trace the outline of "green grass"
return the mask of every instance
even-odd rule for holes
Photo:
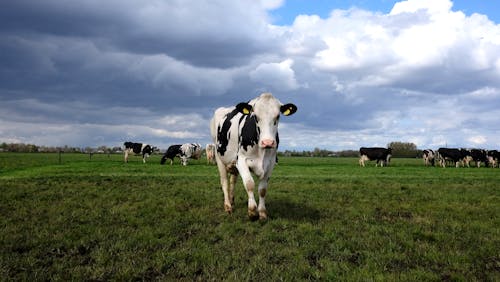
[[[246,194],[239,179],[236,189],[234,214],[224,213],[222,192],[219,185],[216,166],[207,166],[204,160],[193,161],[188,167],[159,165],[160,156],[154,156],[144,165],[138,156],[125,165],[121,155],[96,155],[62,154],[60,164],[57,154],[22,154],[0,153],[0,276],[5,280],[183,280],[220,281],[333,280],[418,281],[429,280],[500,281],[500,170],[485,168],[451,168],[423,167],[420,159],[393,159],[391,167],[358,167],[356,159],[318,158],[291,158],[281,157],[271,179],[267,197],[268,221],[248,221],[246,207]]]

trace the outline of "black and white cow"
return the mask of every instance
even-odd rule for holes
[[[216,147],[216,159],[222,188],[224,196],[224,207],[226,212],[231,213],[233,209],[234,199],[234,187],[239,173],[248,196],[248,216],[253,220],[259,218],[263,220],[267,218],[267,213],[265,203],[265,197],[267,192],[268,182],[276,162],[277,149],[279,141],[278,132],[278,125],[280,114],[287,116],[291,115],[297,111],[297,107],[293,104],[283,104],[270,93],[264,93],[247,103],[239,103],[236,107],[224,108],[218,108],[215,112],[210,124],[211,134]],[[259,178],[258,190],[259,200],[258,207],[254,196],[255,184],[252,173]]]
[[[180,144],[176,145],[172,145],[167,149],[165,153],[161,159],[160,164],[163,165],[164,165],[167,159],[170,159],[170,163],[172,166],[173,162],[173,161],[176,156],[180,156],[181,152],[180,149],[182,145]]]
[[[487,152],[488,164],[492,166],[491,167],[495,168],[498,164],[500,157],[500,152],[497,150],[490,150]]]
[[[482,149],[470,149],[469,151],[471,159],[471,160],[475,162],[477,167],[479,168],[481,166],[481,162],[482,162],[486,165],[484,166],[488,166],[488,160],[487,151]]]
[[[202,148],[200,144],[196,143],[184,143],[180,148],[180,156],[182,165],[186,166],[188,164],[188,160],[191,159],[200,159],[202,152]]]
[[[132,153],[136,155],[140,155],[142,154],[143,159],[143,163],[146,163],[146,158],[150,156],[153,152],[154,151],[154,147],[148,144],[129,142],[124,142],[124,161],[128,163],[128,155]]]
[[[424,165],[426,166],[430,166],[428,165],[434,166],[435,164],[435,154],[433,150],[431,149],[427,149],[423,150],[423,155]]]
[[[202,151],[200,144],[190,143],[186,143],[181,145],[171,145],[167,150],[161,159],[160,164],[165,164],[166,160],[170,159],[171,166],[175,157],[180,157],[182,165],[187,165],[189,159],[200,159]]]
[[[442,167],[446,167],[446,163],[447,161],[451,161],[455,164],[455,168],[460,166],[460,162],[467,156],[467,154],[464,149],[450,148],[439,148],[437,152],[438,154],[439,162]]]
[[[390,161],[392,154],[392,149],[390,148],[374,147],[362,147],[359,149],[360,155],[359,164],[364,167],[365,165],[365,161],[369,161],[374,160],[376,161],[376,165],[377,167],[380,162],[381,167],[385,165],[387,166],[390,162]]]

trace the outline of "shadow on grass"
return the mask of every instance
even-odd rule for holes
[[[286,198],[274,198],[266,204],[268,210],[271,218],[276,219],[282,218],[297,221],[317,221],[321,219],[321,214],[319,210],[315,208],[304,203],[298,203]]]

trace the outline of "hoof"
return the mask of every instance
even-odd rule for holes
[[[249,209],[248,212],[248,216],[250,220],[254,221],[258,219],[259,219],[259,215],[256,208],[252,209]]]
[[[263,211],[265,212],[259,212],[259,220],[263,220],[263,221],[267,220],[267,212]]]
[[[224,207],[225,211],[229,214],[232,214],[233,211],[232,206],[225,205]]]

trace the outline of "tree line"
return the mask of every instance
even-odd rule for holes
[[[59,152],[70,153],[122,153],[122,148],[118,146],[110,147],[104,145],[97,147],[84,147],[84,148],[68,146],[40,146],[32,144],[16,143],[0,143],[0,151],[9,152],[22,152],[27,153],[48,152],[55,153]],[[291,150],[287,150],[278,152],[278,156],[320,157],[359,157],[359,149],[335,151],[319,148],[315,148],[312,151],[308,150],[299,151]],[[393,157],[399,157],[410,158],[421,157],[423,151],[418,149],[416,145],[412,143],[396,141],[389,144],[386,146],[392,148]]]
[[[16,143],[4,143],[6,142],[0,144],[0,151],[7,152],[37,153],[45,152],[54,153],[62,152],[65,153],[122,153],[122,148],[118,146],[114,147],[101,146],[97,147],[91,147],[89,146],[80,148],[66,145],[64,146],[40,146],[32,144]]]

